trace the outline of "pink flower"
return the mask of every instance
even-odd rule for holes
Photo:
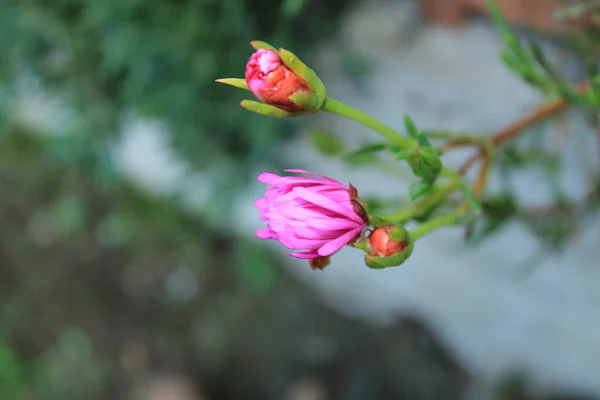
[[[266,104],[272,105],[285,110],[299,112],[304,110],[300,107],[292,102],[289,97],[295,94],[312,92],[306,81],[301,78],[289,69],[283,62],[276,51],[260,48],[252,55],[247,63],[245,75],[246,81],[251,92],[260,100]]]
[[[310,176],[281,176],[268,172],[261,173],[258,177],[259,181],[270,185],[266,191],[264,197],[257,200],[254,205],[261,210],[260,219],[268,222],[268,227],[257,230],[256,235],[262,239],[276,239],[287,248],[301,251],[290,253],[294,257],[304,259],[326,258],[340,250],[343,246],[355,241],[367,225],[365,215],[361,216],[355,211],[356,203],[352,197],[351,189],[337,181],[323,175],[298,169],[291,169],[285,171],[298,174],[306,174]]]

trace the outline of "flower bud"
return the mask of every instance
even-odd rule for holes
[[[385,226],[374,229],[368,237],[369,247],[369,252],[365,256],[365,264],[371,268],[380,269],[388,267],[397,266],[403,263],[410,255],[413,249],[413,244],[408,232],[402,226],[386,225]]]
[[[357,213],[358,196],[354,187],[348,187],[327,176],[303,170],[295,169],[286,171],[298,175],[282,176],[268,172],[260,173],[258,180],[269,185],[263,197],[256,201],[255,205],[260,211],[259,218],[267,222],[267,227],[257,230],[256,235],[262,239],[275,239],[287,248],[296,250],[290,256],[308,260],[312,269],[324,269],[329,263],[329,257],[347,245],[351,245],[360,237],[367,225],[364,215]]]
[[[427,181],[432,182],[438,177],[443,166],[438,154],[438,150],[433,147],[428,146],[424,147],[416,146],[410,150],[406,158],[408,163],[416,176],[420,177]]]
[[[252,54],[246,65],[245,80],[233,78],[219,79],[218,82],[224,83],[251,91],[262,103],[245,99],[241,104],[244,108],[257,113],[282,118],[289,118],[312,114],[320,110],[326,98],[325,87],[316,74],[292,53],[284,49],[277,50],[266,43],[253,40],[252,45],[257,51]]]

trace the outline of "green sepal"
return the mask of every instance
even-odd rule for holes
[[[385,226],[390,224],[390,222],[389,221],[384,219],[377,216],[372,215],[369,220],[369,222],[373,227],[377,228]]]
[[[313,91],[316,98],[316,104],[315,111],[320,109],[325,101],[326,97],[326,90],[325,86],[316,73],[305,64],[294,54],[286,49],[280,48],[278,53],[280,56],[284,64],[294,73],[305,81]]]
[[[406,159],[414,174],[419,177],[423,178],[425,181],[434,182],[439,175],[443,166],[436,148],[429,146],[422,147],[416,146],[410,150]]]
[[[245,79],[237,78],[224,78],[220,79],[217,79],[216,82],[221,83],[227,84],[238,88],[246,90],[250,90]]]
[[[395,242],[400,242],[406,240],[408,240],[408,232],[404,227],[400,226],[395,226],[387,232],[391,240]]]
[[[262,41],[255,40],[250,42],[251,45],[254,49],[259,50],[257,49],[271,50],[279,54],[279,52],[272,46],[267,43]]]
[[[352,244],[353,247],[360,249],[366,252],[370,251],[369,250],[369,245],[368,240],[363,240],[361,241],[357,241],[357,242]]]
[[[410,154],[410,150],[403,149],[396,152],[395,155],[396,160],[405,160],[408,158]]]
[[[320,110],[322,102],[316,94],[312,92],[302,92],[300,93],[296,93],[288,97],[294,104],[300,108],[309,112],[314,113]]]
[[[391,267],[395,267],[400,265],[404,263],[409,257],[412,253],[414,245],[410,239],[406,248],[400,252],[391,256],[387,257],[383,257],[371,256],[367,254],[364,255],[364,259],[366,266],[372,269],[383,269]]]
[[[259,102],[251,100],[243,100],[240,104],[242,107],[252,112],[259,114],[273,117],[286,119],[287,118],[293,118],[302,116],[307,114],[300,112],[292,112]]]

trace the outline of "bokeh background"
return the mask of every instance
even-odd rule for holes
[[[544,98],[512,74],[499,60],[500,37],[485,15],[467,16],[467,11],[481,11],[477,1],[306,0],[102,0],[1,0],[0,17],[0,399],[125,399],[156,400],[251,399],[319,400],[496,398],[501,399],[596,398],[600,396],[599,242],[600,226],[591,213],[600,196],[593,197],[574,230],[572,212],[533,222],[499,207],[478,239],[466,244],[461,229],[447,229],[422,240],[408,263],[394,270],[367,270],[358,252],[345,248],[326,270],[314,272],[302,261],[288,258],[282,246],[257,240],[252,232],[261,225],[252,204],[265,188],[254,180],[259,171],[298,168],[319,171],[356,186],[365,197],[394,201],[404,200],[411,176],[405,168],[383,160],[350,164],[333,157],[343,146],[353,147],[378,137],[360,126],[329,115],[283,121],[251,114],[237,105],[246,92],[214,83],[217,77],[241,77],[255,38],[292,50],[318,72],[331,94],[399,128],[406,112],[423,128],[490,134],[537,106]],[[585,195],[598,171],[595,132],[581,113],[575,110],[532,131],[530,139],[553,158],[539,156],[510,170],[511,195],[530,206],[551,204]],[[558,69],[574,82],[585,76],[572,42],[554,32],[548,16],[558,2],[531,1],[511,18],[522,34],[539,38]],[[459,152],[446,160],[453,166],[469,154]],[[506,183],[503,168],[493,182]]]

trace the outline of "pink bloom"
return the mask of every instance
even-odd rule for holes
[[[268,172],[261,173],[258,177],[259,181],[270,185],[266,191],[264,197],[257,200],[254,205],[261,210],[260,219],[268,222],[268,227],[260,229],[255,234],[262,239],[276,239],[289,249],[302,250],[289,255],[304,259],[312,259],[329,256],[337,252],[344,246],[354,241],[368,224],[356,213],[351,197],[350,189],[337,181],[322,175],[298,169],[285,170],[297,174],[307,174],[313,176],[281,176]]]
[[[258,49],[250,58],[246,66],[245,78],[249,88],[254,95],[265,104],[269,104],[288,111],[305,111],[288,99],[290,95],[311,91],[309,84],[284,65],[279,55],[274,50]]]

